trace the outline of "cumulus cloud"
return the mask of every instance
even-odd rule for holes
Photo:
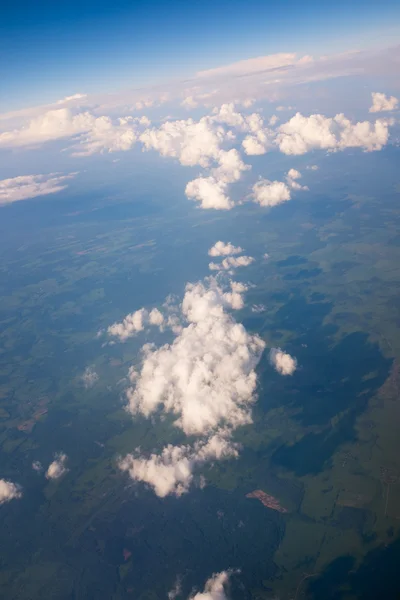
[[[10,481],[4,479],[0,479],[0,505],[10,501],[13,499],[17,499],[22,497],[22,492],[20,486]]]
[[[243,307],[242,295],[248,287],[238,282],[230,282],[230,291],[225,291],[214,277],[209,277],[203,282],[188,284],[180,308],[182,325],[173,342],[156,349],[153,345],[145,345],[142,352],[142,361],[139,368],[131,368],[129,374],[131,385],[127,390],[128,410],[134,415],[139,414],[148,417],[160,411],[174,416],[174,424],[188,436],[197,436],[197,441],[190,445],[167,446],[159,453],[142,456],[138,450],[122,459],[119,464],[121,469],[127,471],[133,479],[148,483],[160,497],[170,494],[180,495],[188,490],[193,481],[196,468],[205,463],[237,456],[238,448],[231,438],[233,432],[237,427],[251,423],[251,407],[255,401],[256,379],[255,368],[266,344],[256,335],[250,335],[241,324],[235,322],[229,310]]]
[[[227,591],[227,587],[231,573],[231,571],[223,571],[217,574],[213,574],[211,578],[206,581],[205,587],[203,592],[198,592],[190,596],[190,600],[228,600]]]
[[[286,353],[279,348],[272,348],[269,355],[270,362],[271,364],[279,374],[286,376],[287,375],[292,375],[295,371],[297,367],[297,360],[290,355],[291,354]]]
[[[43,467],[40,461],[33,461],[32,465],[32,469],[37,472],[41,472],[43,469]]]
[[[116,322],[107,328],[108,335],[116,337],[122,342],[134,336],[145,329],[145,327],[150,325],[162,327],[164,320],[163,314],[156,308],[149,311],[144,308],[140,309],[127,315],[122,322]]]
[[[48,142],[72,137],[76,139],[74,147],[76,155],[88,155],[99,152],[106,151],[111,152],[127,150],[132,148],[138,136],[138,126],[143,124],[139,118],[125,117],[114,120],[107,116],[101,116],[97,117],[88,111],[76,113],[73,109],[65,107],[50,110],[31,119],[20,128],[0,133],[0,147],[34,147]]]
[[[252,191],[252,195],[253,201],[263,207],[273,207],[278,205],[291,199],[291,193],[287,184],[279,181],[270,181],[266,179],[262,179],[253,186]]]
[[[288,155],[299,155],[304,154],[314,149],[341,150],[348,148],[361,148],[366,151],[373,151],[380,150],[387,144],[389,137],[389,121],[378,119],[374,124],[367,121],[353,123],[341,113],[330,119],[320,114],[314,114],[307,117],[298,112],[290,120],[279,127],[276,142],[281,152]]]
[[[97,373],[92,366],[87,366],[81,378],[85,388],[89,389],[94,386],[94,384],[98,381],[99,377]]]
[[[231,242],[225,243],[221,241],[217,241],[208,251],[208,255],[213,257],[222,256],[228,256],[242,253],[243,249],[239,246],[234,246]]]
[[[398,102],[399,102],[397,98],[393,96],[388,97],[383,93],[372,93],[372,105],[369,110],[370,113],[372,113],[397,110],[398,106]]]
[[[288,184],[292,189],[297,190],[302,190],[304,191],[308,190],[308,186],[303,186],[296,180],[301,179],[302,175],[301,174],[298,170],[292,168],[288,172],[286,178]]]
[[[209,264],[209,269],[212,271],[230,270],[238,267],[242,267],[249,266],[255,260],[253,257],[247,256],[234,257],[228,256],[227,258],[223,259],[221,263],[217,263],[211,262]]]
[[[55,193],[64,190],[67,186],[66,182],[76,175],[75,173],[65,175],[61,175],[56,173],[52,173],[47,175],[30,175],[20,176],[13,178],[5,179],[0,181],[0,206],[44,195]]]
[[[61,452],[56,454],[53,462],[49,466],[46,472],[46,479],[57,479],[64,475],[68,470],[66,466],[66,463],[68,459],[67,455]]]

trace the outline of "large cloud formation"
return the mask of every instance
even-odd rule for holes
[[[179,495],[187,491],[192,483],[196,467],[207,462],[237,456],[238,447],[232,440],[233,431],[243,425],[251,423],[251,408],[256,399],[256,375],[255,368],[265,347],[263,340],[256,335],[249,334],[242,325],[235,321],[229,310],[243,307],[242,296],[247,287],[237,282],[231,282],[229,291],[225,291],[213,276],[202,282],[188,284],[180,308],[181,329],[174,341],[159,348],[146,344],[143,349],[140,368],[131,368],[129,375],[131,386],[127,389],[128,409],[133,415],[139,414],[148,417],[157,413],[171,414],[174,419],[174,425],[190,438],[197,438],[194,443],[177,446],[167,445],[161,453],[143,457],[138,451],[120,460],[120,468],[127,471],[133,479],[149,484],[160,497],[171,493]]]
[[[56,173],[52,173],[47,175],[30,175],[20,176],[13,178],[5,179],[0,181],[0,206],[44,195],[52,194],[64,190],[67,186],[67,181],[72,178],[75,174],[61,175]]]
[[[22,497],[22,492],[20,486],[10,481],[4,479],[0,479],[0,505],[10,501],[13,499],[17,499]]]

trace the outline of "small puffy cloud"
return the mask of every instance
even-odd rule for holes
[[[32,465],[32,469],[37,472],[42,472],[43,468],[43,467],[40,461],[33,461]]]
[[[270,181],[266,179],[262,179],[253,186],[252,191],[252,195],[253,201],[263,207],[273,207],[278,205],[291,199],[291,193],[287,183],[276,181]]]
[[[279,121],[279,117],[276,115],[272,115],[269,120],[269,125],[272,126],[273,126]]]
[[[297,190],[304,190],[304,191],[308,190],[308,186],[302,186],[297,180],[301,178],[302,177],[301,173],[298,170],[291,168],[287,174],[286,179],[288,184],[292,189]]]
[[[52,173],[47,175],[28,175],[2,180],[0,182],[0,207],[15,202],[29,199],[40,196],[47,195],[64,190],[67,186],[66,182],[76,174],[61,175],[56,173]]]
[[[209,263],[209,269],[212,271],[230,270],[238,267],[242,267],[249,266],[255,259],[249,256],[243,256],[237,257],[229,256],[223,259],[221,263],[215,263],[213,262]]]
[[[286,353],[279,348],[272,348],[269,355],[270,362],[271,364],[279,374],[286,376],[287,375],[292,375],[295,371],[297,367],[297,360],[290,355],[291,354]]]
[[[198,72],[196,76],[200,78],[210,77],[237,76],[241,75],[266,71],[288,66],[294,64],[296,61],[296,55],[292,53],[279,53],[270,55],[244,60],[228,65]]]
[[[81,378],[85,388],[89,389],[94,386],[94,384],[98,381],[99,377],[97,373],[92,366],[87,366]]]
[[[0,479],[0,505],[10,501],[13,499],[17,499],[22,497],[22,492],[20,486],[10,481],[4,479]]]
[[[217,241],[208,251],[208,255],[213,257],[222,256],[228,256],[238,254],[244,251],[240,246],[234,246],[231,242],[225,243],[221,241]]]
[[[122,322],[116,322],[107,328],[107,332],[109,336],[116,337],[123,342],[132,337],[133,337],[145,329],[145,327],[150,325],[162,327],[164,320],[162,313],[156,308],[150,311],[150,312],[143,308],[127,315]]]
[[[223,182],[217,180],[213,177],[199,177],[189,182],[186,187],[185,193],[188,198],[199,202],[202,209],[229,210],[234,207],[234,203],[226,193],[227,185]]]
[[[66,463],[68,459],[67,455],[61,452],[56,454],[53,462],[49,466],[46,472],[46,479],[57,479],[64,475],[68,470],[66,466]]]
[[[299,155],[304,154],[314,149],[341,150],[348,148],[361,148],[366,151],[373,151],[380,150],[387,144],[389,136],[389,122],[384,120],[377,120],[374,124],[367,121],[353,123],[341,113],[330,119],[320,114],[314,114],[307,117],[298,112],[290,120],[279,127],[276,142],[281,152],[288,155]]]
[[[223,571],[217,574],[213,574],[211,578],[206,581],[205,587],[203,592],[198,592],[195,594],[190,596],[189,600],[228,600],[227,591],[226,589],[228,584],[231,573],[230,571]]]
[[[319,167],[316,165],[309,165],[311,166],[307,166],[306,169],[309,170],[315,171],[319,170]]]
[[[370,94],[372,95],[372,105],[369,110],[370,113],[372,113],[397,110],[399,102],[397,98],[393,96],[388,97],[383,93],[375,93]]]

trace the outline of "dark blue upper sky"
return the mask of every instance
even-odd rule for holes
[[[0,109],[9,110],[31,103],[47,102],[77,92],[109,91],[120,87],[141,85],[167,78],[190,75],[195,71],[254,56],[284,51],[314,53],[345,50],[350,47],[367,46],[391,37],[399,22],[400,8],[399,0],[383,0],[379,3],[367,0],[305,0],[301,2],[293,0],[196,0],[167,2],[163,0],[132,1],[124,0],[64,0],[59,2],[23,0],[17,3],[8,2],[2,10],[0,25],[0,68],[1,86]]]

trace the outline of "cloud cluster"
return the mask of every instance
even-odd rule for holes
[[[372,105],[369,110],[370,113],[372,113],[397,110],[399,102],[397,98],[393,96],[388,97],[384,93],[380,93],[376,92],[377,93],[372,93]]]
[[[13,499],[17,499],[22,497],[22,492],[20,486],[10,481],[4,479],[0,479],[0,505],[10,501]]]
[[[140,309],[127,315],[122,322],[116,322],[107,328],[107,333],[111,336],[116,337],[121,341],[125,341],[130,338],[143,331],[145,327],[150,325],[162,327],[164,321],[164,317],[160,311],[156,308],[149,311],[144,308]]]
[[[296,113],[290,120],[279,127],[276,139],[276,143],[282,153],[289,155],[301,155],[315,149],[338,150],[343,150],[347,148],[361,148],[366,151],[373,151],[380,150],[387,144],[389,136],[389,121],[378,119],[374,124],[367,121],[353,123],[341,113],[332,118],[319,114],[313,114],[308,117],[304,116],[300,113]]]
[[[160,497],[171,493],[179,495],[187,491],[192,483],[196,467],[207,462],[237,456],[238,449],[231,439],[233,431],[238,427],[251,423],[251,408],[256,399],[256,377],[255,368],[265,347],[264,342],[256,335],[250,335],[241,324],[236,322],[228,310],[243,307],[242,295],[248,287],[236,282],[231,282],[230,291],[225,291],[214,277],[208,277],[206,281],[187,285],[184,297],[180,307],[183,327],[172,343],[156,348],[152,345],[144,345],[140,369],[131,368],[129,375],[132,386],[127,389],[128,409],[133,415],[138,414],[148,417],[160,412],[173,415],[175,425],[188,437],[196,436],[197,440],[192,444],[177,446],[167,446],[161,453],[143,457],[137,451],[121,460],[120,467],[128,472],[133,479],[147,482]]]
[[[23,200],[30,199],[38,196],[51,194],[61,191],[67,187],[66,182],[76,174],[61,175],[56,173],[52,173],[47,175],[29,175],[6,179],[0,181],[0,206]]]
[[[269,355],[270,362],[271,364],[279,374],[286,376],[287,375],[292,375],[295,371],[297,367],[297,360],[289,354],[284,352],[279,348],[272,348]]]
[[[46,472],[46,478],[51,480],[59,478],[65,474],[68,470],[66,466],[66,463],[68,459],[67,455],[61,452],[56,454],[53,462],[49,466]]]

